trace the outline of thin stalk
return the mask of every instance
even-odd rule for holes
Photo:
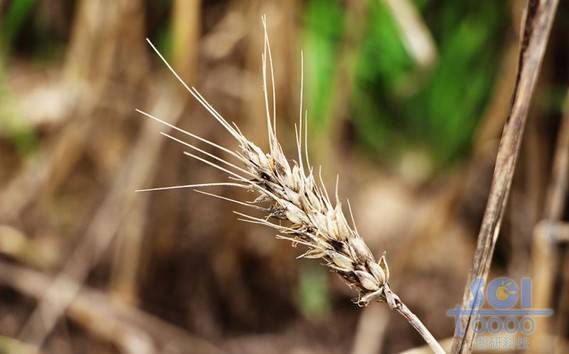
[[[423,338],[425,341],[433,351],[434,353],[439,354],[445,354],[446,352],[439,343],[415,314],[404,304],[400,302],[400,305],[395,310],[405,318],[415,329]]]
[[[393,293],[388,284],[385,284],[383,291],[386,303],[392,310],[397,312],[403,316],[409,323],[424,339],[434,353],[439,354],[446,354],[446,352],[424,324],[420,320],[401,300],[395,293]]]
[[[478,298],[479,292],[472,294],[470,285],[474,280],[478,279],[485,283],[489,273],[495,246],[497,241],[513,178],[532,95],[535,87],[558,2],[558,0],[529,0],[526,9],[523,35],[521,39],[518,63],[518,72],[514,89],[510,113],[505,124],[498,151],[490,193],[482,222],[472,268],[464,291],[462,308],[469,309],[461,320],[462,332],[457,330],[453,340],[452,353],[459,353],[464,354],[471,353],[475,335],[474,328],[474,321],[481,302]]]

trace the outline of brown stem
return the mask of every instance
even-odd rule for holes
[[[392,292],[387,283],[384,288],[384,292],[387,303],[392,310],[396,311],[404,317],[415,329],[423,338],[428,345],[434,353],[439,354],[447,354],[442,347],[430,332],[428,329],[420,320],[400,299],[396,294]]]
[[[548,308],[553,307],[553,294],[555,286],[556,269],[569,259],[569,251],[565,249],[565,254],[561,253],[560,245],[568,241],[563,239],[563,235],[568,235],[569,231],[566,226],[559,226],[566,206],[566,200],[569,184],[569,90],[565,98],[564,110],[559,130],[551,178],[546,197],[544,219],[535,229],[534,233],[533,260],[534,291],[535,295],[534,306],[541,308]],[[536,332],[532,341],[534,350],[542,349],[547,344],[553,351],[553,343],[547,340],[549,334],[553,332],[561,339],[567,325],[566,310],[569,282],[562,285],[557,305],[557,319],[555,325],[549,317],[536,320]],[[560,267],[564,269],[562,279],[569,278],[568,267]]]
[[[415,329],[422,336],[425,341],[433,351],[434,353],[439,354],[444,354],[446,353],[442,347],[416,315],[404,304],[400,303],[395,309],[398,313],[402,315]]]
[[[490,193],[478,238],[478,242],[471,271],[464,292],[462,308],[467,309],[465,317],[461,319],[463,331],[456,331],[452,348],[452,353],[470,353],[474,339],[473,322],[479,307],[479,303],[470,290],[470,283],[476,279],[486,281],[490,268],[492,257],[497,240],[514,173],[516,163],[525,126],[530,101],[534,90],[557,5],[559,0],[529,0],[526,12],[524,29],[519,56],[518,72],[514,89],[510,113],[505,125],[498,151]]]

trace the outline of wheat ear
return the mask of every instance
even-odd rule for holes
[[[358,295],[356,303],[363,307],[373,301],[385,302],[391,309],[400,313],[423,337],[435,353],[444,353],[443,349],[423,324],[389,287],[389,269],[384,255],[377,261],[357,230],[348,200],[352,226],[348,222],[343,212],[338,193],[338,179],[336,180],[335,199],[333,204],[319,174],[317,179],[308,158],[307,118],[302,106],[303,86],[303,74],[301,69],[301,79],[299,125],[295,126],[298,161],[289,162],[285,156],[276,134],[276,97],[273,64],[265,20],[263,16],[264,40],[262,59],[263,90],[265,102],[269,149],[268,154],[244,136],[235,123],[229,122],[218,113],[195,88],[187,85],[148,39],[149,44],[176,78],[188,91],[236,141],[238,148],[234,151],[183,130],[145,112],[137,110],[141,114],[230,155],[236,162],[231,162],[163,132],[163,135],[191,149],[193,153],[186,150],[185,154],[228,174],[232,182],[209,183],[145,189],[139,191],[149,191],[180,188],[197,188],[222,185],[246,189],[256,196],[253,201],[240,201],[209,193],[199,189],[194,189],[201,193],[216,197],[258,210],[262,215],[258,217],[235,211],[242,221],[269,226],[278,231],[277,238],[291,241],[293,245],[303,245],[307,250],[297,258],[319,259],[332,271],[340,275],[350,287],[356,290]],[[268,87],[269,73],[271,82],[271,95]]]

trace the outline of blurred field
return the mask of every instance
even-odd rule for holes
[[[182,148],[158,134],[164,127],[134,112],[138,108],[220,144],[234,147],[227,134],[169,73],[144,40],[148,36],[167,57],[184,80],[197,88],[216,109],[262,147],[267,147],[261,74],[262,15],[266,13],[275,65],[278,135],[287,153],[294,154],[294,123],[298,118],[301,52],[304,56],[304,105],[308,110],[309,142],[312,164],[322,165],[325,183],[332,187],[339,172],[341,196],[350,198],[359,230],[376,256],[386,251],[394,276],[391,285],[439,339],[451,338],[455,322],[445,312],[460,303],[489,189],[498,141],[509,110],[516,73],[520,24],[525,1],[332,0],[170,1],[114,0],[2,0],[0,8],[0,353],[30,353],[36,345],[46,353],[394,353],[424,345],[405,321],[378,303],[362,310],[352,303],[354,295],[344,283],[316,262],[295,259],[301,251],[275,239],[273,230],[237,221],[233,205],[185,189],[135,194],[136,189],[225,180],[225,175],[182,154]],[[532,106],[508,207],[490,275],[517,278],[530,274],[534,250],[534,229],[541,220],[567,221],[566,193],[559,196],[555,216],[549,212],[554,157],[563,120],[569,120],[567,43],[569,2],[560,2]],[[566,243],[554,251],[560,256],[552,274],[553,294],[538,293],[554,306],[558,348],[566,350],[569,297],[569,268]],[[232,198],[240,194],[224,186],[211,191]]]

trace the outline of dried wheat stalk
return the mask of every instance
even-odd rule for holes
[[[306,111],[303,119],[302,96],[302,75],[301,80],[299,126],[295,126],[298,161],[288,161],[277,138],[274,72],[265,18],[263,18],[265,34],[262,57],[264,90],[269,146],[269,153],[265,152],[243,135],[235,123],[230,123],[215,110],[194,87],[189,88],[149,40],[148,42],[177,79],[190,93],[219,123],[237,142],[238,148],[234,151],[183,130],[142,111],[136,110],[147,117],[158,121],[173,129],[227,153],[242,166],[230,162],[166,133],[161,134],[195,151],[184,153],[228,174],[231,182],[210,183],[145,189],[139,191],[151,191],[180,188],[196,188],[214,186],[228,186],[246,189],[256,196],[252,201],[235,200],[196,189],[201,193],[227,200],[258,210],[262,218],[235,211],[242,221],[269,226],[278,231],[277,238],[291,241],[293,245],[303,245],[307,250],[297,258],[319,259],[332,271],[338,274],[358,293],[357,304],[363,307],[373,301],[381,301],[387,303],[389,307],[403,315],[422,336],[436,353],[444,353],[444,351],[420,320],[410,311],[389,287],[389,269],[384,255],[377,261],[357,230],[349,204],[352,226],[346,220],[338,194],[338,179],[336,180],[335,201],[331,200],[319,174],[317,179],[308,158]],[[268,86],[269,72],[272,85],[270,96]]]
[[[476,333],[475,328],[475,320],[478,316],[478,312],[481,302],[478,297],[483,293],[478,291],[472,292],[471,285],[473,280],[482,279],[484,284],[488,277],[495,247],[499,236],[502,219],[505,211],[519,153],[531,100],[537,81],[549,36],[559,0],[528,0],[524,18],[523,33],[521,37],[518,59],[518,70],[511,101],[509,114],[505,123],[497,154],[493,177],[489,196],[478,236],[478,240],[472,267],[464,291],[462,308],[467,310],[461,320],[461,327],[465,331],[455,331],[451,353],[471,354]]]

